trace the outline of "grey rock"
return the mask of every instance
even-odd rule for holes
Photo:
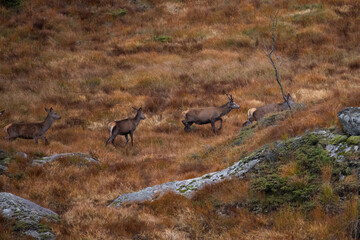
[[[137,10],[140,11],[145,11],[153,6],[150,5],[152,4],[150,4],[145,0],[130,0],[129,2],[134,5],[135,5]]]
[[[0,165],[0,175],[1,175],[8,170],[7,166],[4,165]]]
[[[261,160],[256,158],[254,159],[248,159],[247,158],[248,162],[243,162],[241,161],[236,163],[230,167],[223,170],[217,172],[213,172],[196,178],[180,181],[174,181],[146,188],[134,193],[129,193],[121,195],[108,206],[113,206],[118,207],[124,203],[139,202],[156,200],[157,199],[166,193],[170,191],[183,196],[190,197],[195,193],[195,191],[200,189],[207,185],[217,183],[230,178],[234,176],[237,177],[241,177],[258,163]]]
[[[185,196],[189,198],[198,190],[207,185],[217,183],[233,177],[241,177],[250,170],[256,166],[260,161],[275,161],[279,158],[276,152],[271,150],[266,146],[255,151],[248,156],[242,159],[228,168],[217,172],[213,172],[196,178],[180,181],[174,181],[150,187],[148,187],[137,192],[122,194],[112,202],[109,206],[119,207],[120,206],[127,203],[149,201],[156,200],[167,192],[173,192],[177,194]],[[353,152],[358,152],[359,147],[347,145],[347,143],[340,143],[336,145],[330,143],[334,136],[334,134],[325,130],[318,130],[308,134],[315,134],[321,137],[322,146],[326,149],[331,157],[338,162],[342,162],[346,160],[344,154],[350,151]],[[296,148],[304,142],[302,135],[289,140],[294,148]],[[278,141],[274,143],[275,148],[281,148],[285,143]]]
[[[58,159],[67,158],[76,158],[84,160],[90,163],[101,163],[95,158],[94,158],[88,154],[82,153],[59,153],[61,154],[56,154],[51,156],[40,158],[42,159],[34,159],[32,162],[33,165],[40,165],[48,163],[54,161]]]
[[[44,223],[40,224],[40,220],[44,219],[49,222],[59,221],[59,216],[54,212],[48,209],[42,207],[30,201],[17,196],[10,193],[2,192],[0,194],[0,212],[5,218],[10,219],[15,219],[15,227],[24,234],[30,236],[34,237],[36,239],[56,239],[54,234],[49,226],[45,226]]]
[[[346,134],[356,136],[360,135],[360,107],[348,107],[337,113],[337,115],[344,131]]]
[[[22,152],[17,152],[14,156],[14,157],[18,157],[26,159],[28,158],[28,155],[26,153]]]
[[[5,151],[0,149],[0,160],[2,160],[6,158],[7,156],[8,158],[8,155]]]

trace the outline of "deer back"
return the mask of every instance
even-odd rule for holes
[[[206,107],[208,108],[204,108],[192,109],[188,110],[186,114],[186,119],[189,121],[196,121],[205,122],[213,118],[215,118],[220,117],[221,113],[221,109],[220,109],[217,107]]]
[[[253,114],[253,118],[257,121],[261,119],[267,115],[267,114],[277,112],[283,111],[283,108],[281,104],[275,103],[273,103],[260,107],[259,106]]]
[[[42,135],[42,124],[40,123],[14,123],[16,124],[11,124],[7,125],[4,129],[5,131],[9,136],[10,137],[14,137],[33,138],[34,136],[41,135]]]
[[[135,123],[133,119],[125,119],[123,120],[117,121],[116,123],[116,127],[119,131],[120,135],[121,133],[125,133],[124,134],[129,132],[133,130],[136,126],[135,127]]]

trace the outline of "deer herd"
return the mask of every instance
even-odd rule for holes
[[[184,126],[184,131],[189,132],[193,123],[200,125],[211,123],[213,133],[216,133],[215,122],[220,121],[220,127],[216,130],[221,130],[223,121],[222,117],[227,114],[233,109],[238,109],[241,107],[234,102],[232,95],[226,94],[228,98],[227,103],[217,107],[213,107],[195,108],[184,111],[183,114],[185,118],[182,122]],[[47,115],[44,121],[35,123],[11,123],[4,127],[6,138],[9,142],[15,140],[16,138],[31,139],[37,144],[39,139],[44,140],[45,144],[48,144],[48,140],[45,136],[46,131],[52,126],[54,120],[62,119],[52,108],[49,109],[45,108]],[[110,143],[115,146],[114,142],[117,135],[124,135],[126,142],[124,146],[129,142],[128,135],[130,135],[132,146],[133,144],[133,134],[140,122],[140,121],[146,119],[141,108],[137,109],[133,109],[137,111],[135,117],[112,122],[107,125],[110,132],[110,136],[106,141],[105,146]],[[284,111],[292,108],[295,104],[289,93],[285,102],[279,103],[274,103],[255,108],[248,109],[248,117],[247,121],[243,123],[243,126],[251,125],[253,121],[258,121],[268,115],[266,114]],[[0,111],[0,116],[4,114],[5,110]]]

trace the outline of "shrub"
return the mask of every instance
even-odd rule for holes
[[[116,10],[115,10],[109,13],[111,16],[116,17],[121,17],[127,14],[127,9],[123,8],[121,8]]]
[[[154,37],[154,41],[157,41],[165,43],[166,42],[171,42],[172,40],[173,39],[169,36],[165,35],[159,35],[161,36],[156,36]]]
[[[83,84],[83,86],[91,90],[95,90],[96,88],[100,86],[101,82],[101,79],[97,78],[93,78],[86,80]]]

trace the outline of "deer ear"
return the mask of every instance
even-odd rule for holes
[[[133,107],[132,106],[133,110],[137,111],[137,108]]]
[[[44,108],[46,112],[49,112],[49,109],[48,108]]]
[[[52,106],[50,109],[50,112],[54,111],[53,110]]]
[[[142,110],[142,106],[141,108],[140,106],[139,111]]]

